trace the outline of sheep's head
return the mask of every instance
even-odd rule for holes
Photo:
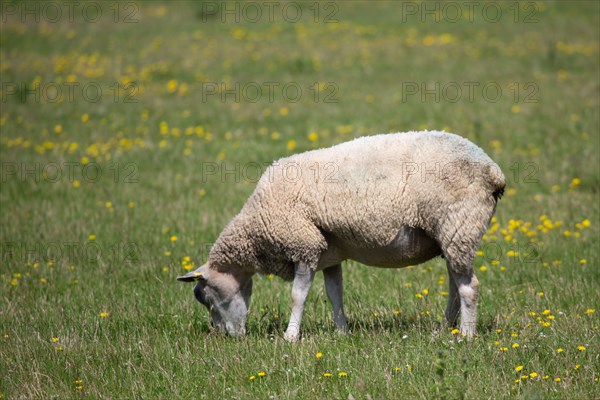
[[[225,273],[210,269],[206,264],[196,270],[178,277],[177,280],[185,282],[197,282],[194,291],[195,298],[208,309],[211,317],[212,324],[220,331],[226,332],[232,336],[237,337],[245,335],[245,326],[252,289],[252,280],[250,275]]]

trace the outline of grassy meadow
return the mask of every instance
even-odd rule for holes
[[[477,2],[473,8],[462,2],[413,2],[373,1],[241,3],[191,2],[1,2],[0,49],[0,156],[2,168],[0,199],[0,399],[263,399],[334,399],[465,398],[600,399],[600,274],[599,269],[600,185],[599,66],[600,2]],[[256,276],[246,338],[232,339],[211,331],[208,313],[193,297],[192,286],[176,282],[175,277],[204,263],[211,243],[246,201],[264,167],[280,157],[372,134],[424,129],[447,130],[464,136],[480,146],[503,168],[508,185],[474,264],[480,288],[478,336],[468,344],[442,322],[448,291],[444,259],[400,270],[372,269],[351,261],[345,264],[345,303],[352,335],[336,335],[321,273],[317,275],[304,313],[302,342],[289,345],[282,337],[289,316],[291,283],[269,276]]]

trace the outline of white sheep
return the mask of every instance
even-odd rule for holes
[[[310,151],[281,159],[267,169],[241,211],[225,228],[211,249],[208,261],[197,270],[177,278],[181,281],[198,281],[194,291],[196,298],[209,309],[213,325],[233,336],[244,335],[254,273],[273,274],[293,281],[291,318],[283,338],[293,342],[300,338],[300,325],[305,302],[316,271],[323,271],[327,295],[332,303],[334,321],[338,331],[347,332],[348,328],[342,300],[342,261],[352,259],[370,266],[399,268],[424,262],[441,254],[446,259],[449,278],[449,296],[445,317],[451,326],[455,326],[461,310],[460,332],[469,338],[475,334],[478,281],[473,272],[473,261],[478,246],[505,186],[505,179],[499,167],[478,147],[462,137],[445,132],[425,131],[363,137],[328,148]]]

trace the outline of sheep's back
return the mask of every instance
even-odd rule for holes
[[[393,239],[402,226],[418,227],[432,233],[451,207],[467,198],[471,201],[487,201],[495,186],[504,185],[504,178],[496,165],[479,147],[459,136],[442,132],[413,132],[409,133],[380,135],[361,138],[328,148],[306,152],[282,159],[274,163],[261,179],[254,195],[256,201],[281,217],[291,221],[304,217],[324,232],[329,232],[363,245],[383,245]]]

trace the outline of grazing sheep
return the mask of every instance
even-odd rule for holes
[[[477,300],[479,283],[473,272],[473,260],[478,246],[505,186],[505,179],[500,169],[481,149],[462,137],[444,132],[424,131],[364,137],[328,148],[305,152],[275,161],[265,172],[239,214],[228,224],[212,247],[207,264],[177,279],[181,281],[198,281],[194,291],[196,298],[209,309],[213,324],[233,336],[243,335],[252,288],[252,275],[256,273],[277,275],[288,280],[293,279],[291,316],[284,338],[293,342],[300,338],[300,325],[305,302],[316,271],[323,271],[327,295],[332,303],[335,326],[342,332],[348,331],[342,299],[342,260],[352,259],[370,266],[399,268],[424,262],[441,254],[446,259],[449,278],[449,297],[445,315],[450,325],[455,326],[461,310],[460,331],[470,339],[475,333]]]

